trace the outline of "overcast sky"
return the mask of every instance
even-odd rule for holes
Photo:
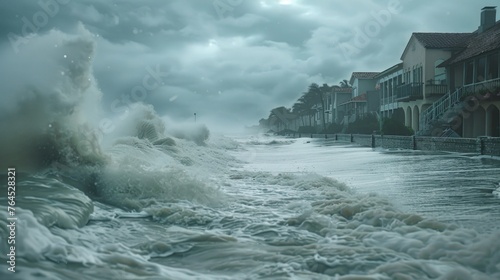
[[[1,0],[0,5],[0,34],[1,52],[14,56],[23,54],[24,44],[19,44],[14,48],[8,34],[24,35],[33,31],[41,35],[55,29],[68,33],[74,33],[79,22],[94,35],[97,49],[93,66],[96,79],[103,93],[103,109],[113,113],[110,107],[113,101],[130,95],[134,87],[143,85],[145,77],[155,75],[163,84],[148,91],[145,102],[153,105],[159,114],[182,120],[191,119],[196,112],[200,121],[239,126],[256,124],[261,117],[266,117],[272,108],[278,106],[291,106],[311,82],[337,84],[344,79],[348,79],[353,71],[381,71],[397,63],[412,32],[472,32],[478,28],[481,7],[495,5],[495,1],[385,0],[381,1],[367,0],[335,1],[329,0],[139,0],[69,0],[13,1]],[[155,79],[148,79],[148,84],[154,84]],[[38,3],[47,3],[45,9]]]

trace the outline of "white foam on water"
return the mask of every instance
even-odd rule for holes
[[[92,58],[94,43],[88,31],[81,29],[76,36],[54,31],[31,38],[28,46],[46,55],[11,58],[9,62],[48,66],[30,69],[27,78],[8,85],[10,110],[2,111],[0,129],[13,124],[27,129],[1,139],[0,156],[9,157],[14,152],[20,155],[16,164],[29,166],[32,173],[18,180],[26,186],[17,215],[19,219],[18,250],[20,273],[16,277],[58,279],[120,279],[239,279],[243,278],[302,279],[500,279],[500,232],[494,231],[484,233],[403,209],[381,191],[391,179],[391,191],[396,193],[413,191],[394,178],[381,178],[374,170],[355,169],[362,164],[380,164],[379,159],[368,156],[372,149],[343,146],[335,150],[335,157],[326,156],[327,148],[314,142],[264,136],[230,139],[212,135],[204,125],[179,123],[157,115],[151,106],[134,103],[124,119],[114,118],[115,131],[100,136],[98,124],[101,93],[92,75]],[[415,172],[404,163],[404,151],[380,155],[401,161],[391,166],[401,177]],[[460,175],[448,165],[444,169],[425,171],[428,176]],[[7,238],[7,214],[0,211],[0,237]],[[362,191],[377,182],[378,192]],[[450,154],[451,163],[460,163],[466,156],[456,159]],[[419,160],[419,153],[411,153],[412,160]],[[66,62],[64,55],[71,56],[74,62]],[[485,192],[491,198],[492,184]],[[0,249],[7,251],[6,243],[2,241]],[[4,147],[19,146],[11,152]],[[453,193],[441,189],[439,195]],[[55,41],[62,48],[52,49]]]

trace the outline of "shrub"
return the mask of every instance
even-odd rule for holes
[[[352,123],[350,123],[347,129],[346,133],[351,134],[371,134],[375,131],[379,130],[379,125],[378,120],[376,115],[372,113],[368,114],[363,117],[358,118]]]
[[[329,124],[326,130],[327,131],[323,131],[320,133],[329,134],[336,134],[341,132],[343,128],[344,127],[340,124],[336,123],[332,123],[330,124]]]
[[[298,133],[316,133],[316,129],[312,126],[300,126],[298,130]]]
[[[396,135],[409,136],[414,134],[414,131],[410,128],[406,126],[400,121],[394,118],[387,118],[383,120],[382,129],[382,134],[385,135]]]

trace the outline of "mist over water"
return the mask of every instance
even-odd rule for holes
[[[25,72],[1,77],[6,90],[6,99],[2,106],[0,129],[13,133],[2,134],[0,152],[2,167],[15,166],[17,173],[17,199],[16,274],[7,271],[8,232],[6,211],[0,211],[1,279],[440,279],[500,279],[500,231],[492,225],[499,219],[498,162],[452,154],[416,154],[398,151],[376,151],[317,141],[268,137],[225,137],[211,134],[205,125],[180,123],[157,114],[151,106],[138,103],[130,106],[124,118],[107,115],[100,102],[102,93],[92,73],[92,61],[95,46],[90,33],[82,28],[78,36],[54,31],[30,39],[32,51],[10,58],[10,62],[26,65]],[[110,116],[113,126],[112,131],[103,131],[99,120]],[[7,193],[1,192],[0,202],[6,206]]]

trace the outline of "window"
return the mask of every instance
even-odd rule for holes
[[[409,83],[411,82],[410,79],[410,70],[408,69],[404,74],[404,81],[405,83]]]
[[[487,57],[487,61],[486,72],[487,70],[486,78],[487,80],[500,78],[499,77],[499,57],[498,53],[494,53],[496,54],[492,54]]]
[[[422,81],[422,77],[423,69],[421,66],[413,69],[413,83],[421,83]]]
[[[444,67],[438,67],[443,61],[444,63],[444,59],[439,59],[435,61],[434,66],[435,67],[434,72],[434,82],[437,84],[442,84],[446,79],[446,72]]]
[[[486,57],[482,56],[484,57],[480,57],[477,61],[477,65],[476,76],[475,82],[480,82],[485,81],[486,77]]]
[[[464,85],[471,84],[473,83],[474,71],[474,63],[473,61],[469,61],[464,64]]]

